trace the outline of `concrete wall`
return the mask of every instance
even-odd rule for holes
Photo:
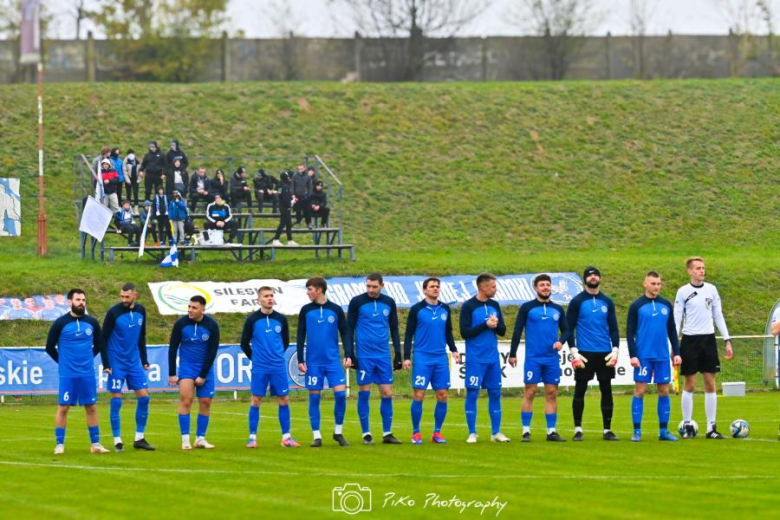
[[[768,37],[706,36],[669,35],[648,37],[591,37],[580,39],[572,56],[564,79],[687,78],[708,78],[772,76],[780,75],[780,39],[775,37],[771,53]],[[292,36],[284,39],[214,39],[213,52],[197,81],[276,81],[293,80],[316,81],[402,81],[409,68],[409,42],[404,39],[371,39],[358,37],[350,39],[301,38]],[[418,57],[417,78],[421,81],[510,81],[551,79],[551,69],[545,40],[541,37],[493,37],[473,38],[424,39]],[[89,39],[85,41],[51,40],[44,41],[46,80],[52,82],[83,81],[110,81],[116,78],[116,59],[111,53],[110,42]],[[0,41],[0,83],[34,80],[29,70],[17,67],[18,41]]]

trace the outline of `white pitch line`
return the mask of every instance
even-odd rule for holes
[[[109,472],[129,472],[191,474],[259,475],[280,476],[311,476],[311,472],[241,470],[222,470],[171,468],[149,468],[115,467],[107,466],[103,467],[49,463],[40,463],[17,461],[0,461],[0,465],[23,467],[35,467],[57,469],[68,469]],[[669,480],[668,475],[658,475],[654,476],[631,474],[633,475],[503,475],[481,475],[480,478],[494,478],[504,480],[510,479],[519,480],[548,480],[552,478],[568,480],[665,480]],[[420,473],[360,473],[348,472],[344,473],[328,472],[319,472],[317,476],[352,478],[420,478]],[[780,480],[780,476],[758,475],[718,475],[704,476],[688,475],[685,480],[713,481],[728,480]],[[448,479],[457,479],[472,478],[474,474],[426,474],[424,477]]]

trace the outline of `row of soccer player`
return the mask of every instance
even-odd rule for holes
[[[423,282],[424,299],[410,309],[402,355],[395,301],[382,292],[383,276],[374,272],[366,278],[366,293],[352,299],[346,316],[340,307],[326,299],[327,281],[316,276],[306,283],[310,303],[300,310],[297,334],[298,366],[309,392],[309,415],[313,438],[312,447],[321,446],[320,395],[326,378],[335,395],[333,440],[346,447],[342,429],[346,407],[345,368],[356,367],[359,389],[357,406],[365,444],[375,443],[369,428],[370,385],[377,384],[381,395],[382,443],[400,444],[392,432],[392,389],[394,369],[412,369],[412,444],[423,443],[420,427],[425,391],[430,385],[436,394],[432,443],[446,443],[441,432],[446,415],[450,373],[447,347],[456,363],[461,361],[453,338],[450,307],[439,301],[440,281],[430,277]],[[551,301],[552,287],[550,276],[542,274],[533,279],[537,298],[520,306],[512,337],[509,364],[516,367],[519,342],[525,331],[524,394],[522,409],[523,441],[529,441],[534,397],[539,383],[544,383],[547,441],[564,442],[557,430],[557,388],[561,377],[557,351],[568,341],[576,379],[573,409],[576,442],[584,439],[581,425],[587,384],[595,375],[600,383],[604,440],[619,440],[611,429],[613,407],[611,382],[615,374],[619,337],[613,301],[600,290],[601,273],[591,266],[583,274],[585,289],[569,302],[568,319],[563,307]],[[694,435],[691,423],[694,387],[698,371],[704,375],[708,438],[724,438],[715,427],[715,374],[720,369],[715,341],[713,322],[725,338],[729,338],[716,288],[704,282],[704,262],[698,257],[686,262],[691,282],[679,290],[674,305],[659,295],[662,285],[659,273],[649,272],[644,281],[644,294],[628,309],[627,336],[636,385],[632,409],[635,442],[641,440],[642,404],[648,383],[658,384],[659,439],[667,441],[678,440],[667,430],[670,413],[669,384],[671,380],[669,342],[674,364],[679,365],[686,381],[682,401],[686,438]],[[154,449],[143,439],[148,407],[145,313],[133,284],[123,286],[120,303],[108,310],[102,329],[95,319],[84,315],[85,295],[77,289],[70,292],[71,312],[53,323],[46,349],[60,365],[60,405],[57,412],[56,453],[64,452],[65,421],[70,404],[86,405],[94,452],[108,452],[99,443],[95,406],[96,384],[91,363],[92,356],[101,352],[111,394],[111,420],[115,450],[122,451],[119,414],[124,384],[138,395],[135,449]],[[218,323],[205,313],[205,298],[195,295],[188,304],[188,315],[177,320],[171,333],[169,347],[169,384],[180,388],[179,420],[183,449],[190,450],[190,411],[196,396],[199,404],[195,447],[214,447],[205,439],[215,387],[214,366],[220,335]],[[467,442],[476,443],[477,402],[480,389],[487,389],[493,442],[510,441],[501,431],[501,369],[497,345],[506,328],[499,304],[493,298],[496,292],[496,277],[486,273],[476,277],[477,295],[463,304],[460,315],[460,332],[466,343],[466,415],[469,431]],[[265,286],[257,291],[260,308],[246,319],[240,345],[252,363],[252,401],[249,411],[249,448],[255,447],[260,404],[268,389],[278,397],[283,446],[298,446],[291,436],[284,353],[289,343],[288,319],[274,310],[273,289]],[[726,340],[727,359],[732,356],[731,341]],[[391,361],[389,346],[391,339],[396,360]],[[339,348],[339,335],[344,346],[343,357]],[[678,341],[678,331],[683,333],[682,346]]]

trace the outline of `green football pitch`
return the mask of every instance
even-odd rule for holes
[[[386,518],[412,517],[591,518],[698,517],[717,518],[748,514],[754,518],[769,518],[778,515],[777,489],[780,482],[777,392],[751,393],[745,398],[719,398],[719,428],[727,434],[731,420],[744,417],[752,426],[749,439],[716,441],[699,438],[670,444],[657,441],[656,395],[646,396],[643,442],[630,443],[630,395],[616,395],[614,428],[621,442],[602,442],[598,392],[591,390],[586,401],[585,442],[548,443],[544,441],[544,416],[538,399],[533,425],[533,443],[520,443],[519,397],[503,399],[504,432],[514,440],[504,445],[491,443],[485,397],[479,401],[479,444],[467,445],[463,398],[452,397],[443,432],[448,445],[429,443],[434,403],[430,396],[425,403],[423,427],[425,443],[421,446],[410,445],[409,399],[395,400],[395,434],[405,442],[402,446],[362,446],[355,399],[349,399],[344,433],[353,446],[341,449],[330,438],[333,400],[322,401],[324,447],[312,450],[307,401],[298,399],[291,402],[293,436],[303,445],[297,449],[281,448],[275,402],[262,405],[258,449],[246,450],[247,401],[215,400],[208,436],[217,449],[181,452],[175,403],[169,395],[153,397],[146,436],[159,450],[90,455],[83,410],[71,409],[65,456],[52,455],[54,404],[0,405],[0,515],[4,518],[142,518],[181,517],[214,518],[347,517],[334,509],[372,508],[355,516]],[[561,397],[558,429],[569,439],[572,433],[570,397]],[[124,441],[132,441],[135,401],[128,398],[122,412]],[[107,403],[100,401],[99,410],[103,444],[111,445]],[[372,400],[372,432],[381,438],[378,400]],[[703,427],[703,397],[697,393],[695,417]],[[680,421],[679,397],[673,397],[672,425]]]

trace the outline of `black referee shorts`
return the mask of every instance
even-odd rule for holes
[[[683,336],[681,343],[681,351],[682,363],[680,369],[680,375],[693,375],[700,372],[705,373],[718,373],[721,369],[718,354],[715,334],[709,334],[707,335],[697,335]]]
[[[586,358],[587,362],[584,368],[574,370],[574,375],[575,381],[591,381],[595,375],[599,381],[614,379],[616,372],[615,368],[607,366],[605,358],[611,352],[591,352],[579,351],[579,354]]]

